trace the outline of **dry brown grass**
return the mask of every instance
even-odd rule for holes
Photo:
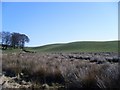
[[[2,61],[3,70],[5,73],[5,75],[11,76],[15,76],[19,74],[23,73],[23,76],[20,77],[24,79],[24,80],[29,81],[36,83],[47,83],[50,85],[53,83],[59,83],[65,85],[65,87],[70,88],[119,88],[120,82],[119,84],[120,78],[120,74],[119,72],[120,68],[119,63],[111,63],[107,62],[102,64],[90,63],[90,62],[86,60],[82,60],[74,59],[74,60],[67,58],[66,59],[63,55],[61,56],[58,54],[53,54],[27,53],[12,53],[10,54],[3,54]]]
[[[6,73],[6,75],[13,76],[15,76],[21,73],[25,74],[24,75],[23,77],[28,81],[28,80],[37,82],[46,83],[52,83],[57,82],[59,83],[63,82],[63,78],[59,69],[59,65],[56,63],[59,63],[59,61],[56,61],[51,58],[47,57],[47,61],[46,58],[44,55],[34,54],[29,54],[25,53],[27,54],[11,54],[3,55],[2,61],[3,61],[2,67],[3,65],[3,71],[7,72]],[[25,76],[27,77],[24,77]]]
[[[120,69],[120,67],[118,63],[114,64],[107,63],[101,64],[97,64],[93,63],[95,64],[87,63],[82,63],[82,66],[78,61],[78,66],[77,64],[73,64],[69,63],[69,65],[65,66],[61,66],[61,71],[64,78],[66,82],[66,86],[70,88],[119,88],[120,83],[119,82],[120,78],[120,74],[118,70]]]

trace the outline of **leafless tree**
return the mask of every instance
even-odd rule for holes
[[[20,36],[20,43],[19,41],[20,48],[22,48],[23,49],[25,45],[25,43],[26,41],[27,43],[31,40],[28,38],[29,37],[24,34],[20,34],[19,38]]]
[[[2,47],[4,47],[4,49],[7,49],[8,46],[10,46],[14,48],[22,48],[23,49],[25,45],[26,42],[27,44],[30,40],[28,36],[27,35],[14,32],[12,33],[3,31],[1,32],[0,33],[0,39],[2,40],[1,43]]]
[[[4,45],[6,50],[7,48],[7,46],[11,44],[11,33],[10,32],[6,32],[4,31],[0,33],[0,36],[2,41],[1,42],[3,47]]]
[[[24,48],[25,42],[27,42],[27,44],[30,40],[27,35],[18,33],[12,33],[12,45],[15,49],[15,47],[19,48],[17,47]]]

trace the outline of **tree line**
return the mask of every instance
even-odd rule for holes
[[[26,42],[27,44],[30,40],[28,36],[27,35],[14,32],[12,33],[4,31],[3,31],[1,32],[0,33],[0,37],[1,41],[2,49],[7,49],[8,47],[15,48],[13,49],[18,48],[19,48],[23,49],[25,45]]]

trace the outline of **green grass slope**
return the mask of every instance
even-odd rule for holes
[[[118,41],[114,41],[100,42],[86,41],[82,42],[76,42],[61,44],[52,44],[38,47],[34,47],[28,48],[31,50],[33,50],[39,52],[118,52]]]

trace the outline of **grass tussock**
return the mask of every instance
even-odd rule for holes
[[[79,67],[75,65],[77,64],[70,64],[66,66],[61,66],[61,71],[64,78],[66,82],[66,87],[71,88],[119,88],[120,82],[119,84],[120,76],[120,72],[119,74],[120,67],[118,63],[116,64],[104,63],[106,64],[89,64],[88,62],[86,66],[86,63],[85,63],[81,65],[83,66],[81,67],[80,65]]]
[[[57,54],[53,54],[27,53],[10,53],[8,54],[3,54],[2,61],[3,64],[2,65],[4,74],[7,76],[11,76],[11,77],[15,76],[20,75],[21,78],[27,81],[44,84],[45,83],[51,85],[54,83],[58,83],[63,85],[67,88],[119,88],[120,82],[120,68],[119,63],[113,63],[107,62],[102,64],[90,63],[89,61],[85,60],[80,60],[76,59],[72,60],[69,60],[69,58],[64,58],[64,55],[61,56]]]

